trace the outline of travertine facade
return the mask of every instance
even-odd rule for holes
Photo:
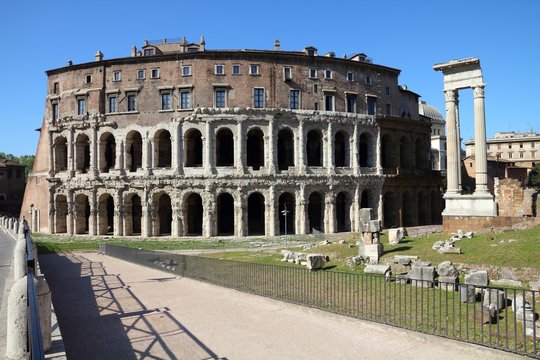
[[[387,226],[439,222],[440,207],[439,178],[429,170],[429,146],[430,124],[418,118],[418,95],[397,85],[399,70],[373,64],[363,53],[346,59],[317,55],[315,47],[299,52],[281,51],[277,42],[274,51],[248,50],[208,51],[202,38],[199,44],[164,41],[158,44],[145,44],[140,52],[133,48],[132,57],[108,60],[98,51],[96,61],[47,71],[49,81],[45,115],[32,178],[25,193],[24,211],[31,212],[33,228],[54,233],[159,236],[275,235],[297,233],[359,231],[359,208],[370,207]]]

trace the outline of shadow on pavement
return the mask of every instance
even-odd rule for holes
[[[170,314],[167,308],[159,308],[149,309],[142,303],[122,280],[120,276],[115,274],[108,274],[100,262],[92,262],[80,254],[65,253],[40,255],[40,265],[52,292],[52,299],[62,334],[66,352],[68,359],[221,359]],[[150,280],[160,282],[167,281],[171,278],[164,277]]]

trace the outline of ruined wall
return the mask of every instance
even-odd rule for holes
[[[523,187],[521,182],[517,179],[495,179],[495,200],[498,207],[499,216],[510,216],[514,217],[529,216],[534,216],[533,201],[533,197],[535,190],[531,188],[527,188]]]

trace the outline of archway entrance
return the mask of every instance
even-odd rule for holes
[[[335,207],[336,211],[337,229],[337,232],[346,232],[351,231],[350,211],[351,205],[350,197],[344,192],[340,192],[336,198],[336,203]]]
[[[186,200],[185,207],[185,211],[187,218],[187,222],[186,235],[195,236],[201,236],[203,228],[203,210],[202,199],[200,195],[193,192]]]
[[[278,210],[279,226],[279,230],[280,234],[296,234],[295,221],[295,215],[296,209],[294,196],[290,193],[287,192],[280,195],[279,200]],[[286,219],[283,213],[284,209],[288,210]]]
[[[321,197],[318,192],[314,192],[309,196],[308,212],[308,216],[310,233],[323,232],[324,230],[323,222],[324,220],[324,204]]]
[[[231,194],[227,193],[223,193],[218,196],[217,203],[217,232],[218,236],[227,236],[234,235],[234,200]]]
[[[68,212],[67,199],[65,195],[56,195],[55,214],[55,233],[67,233],[67,214]]]
[[[222,128],[217,132],[216,139],[216,166],[234,166],[234,139],[233,134],[231,130],[227,128]]]
[[[129,194],[126,198],[124,205],[125,211],[125,215],[124,219],[125,225],[125,236],[137,235],[141,235],[141,228],[142,210],[141,199],[139,195],[135,194]]]
[[[185,167],[202,167],[203,157],[203,151],[202,136],[199,130],[195,129],[191,129],[186,132],[184,140],[185,152]]]
[[[307,135],[306,147],[307,163],[308,166],[322,166],[322,160],[323,156],[321,134],[318,130],[310,130]]]
[[[89,228],[90,208],[89,201],[87,196],[82,194],[78,194],[75,198],[75,234],[84,234],[89,232]]]
[[[172,155],[171,136],[168,130],[162,130],[156,134],[155,139],[155,143],[156,149],[155,154],[157,158],[156,163],[157,167],[162,168],[170,168],[172,161]]]
[[[264,137],[263,133],[260,129],[256,128],[250,130],[247,135],[247,145],[246,143],[247,151],[247,166],[251,166],[255,170],[259,170],[264,164]]]
[[[292,131],[289,129],[281,129],[278,134],[278,170],[287,170],[289,166],[294,166],[294,137]]]
[[[265,235],[265,200],[263,195],[257,192],[251,194],[248,198],[248,235]]]
[[[138,169],[142,167],[142,138],[139,132],[135,131],[131,131],[126,138],[126,166],[129,171],[134,172]]]
[[[114,209],[115,211],[114,201],[113,197],[109,194],[103,194],[99,197],[99,201],[98,226],[98,235],[114,234]]]
[[[162,193],[158,200],[157,219],[156,229],[157,231],[156,235],[162,236],[171,234],[172,222],[172,212],[171,199],[169,195],[165,193]]]

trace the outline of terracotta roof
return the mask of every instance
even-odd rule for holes
[[[17,166],[21,167],[25,167],[25,165],[20,164],[8,159],[0,159],[0,167]]]

